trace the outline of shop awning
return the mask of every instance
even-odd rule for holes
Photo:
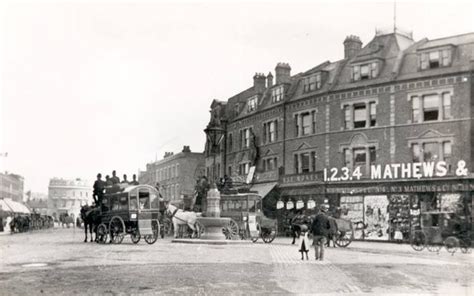
[[[30,210],[24,205],[20,203],[14,201],[10,199],[1,199],[0,202],[0,206],[3,211],[8,212],[26,214],[30,214]]]
[[[250,189],[250,191],[257,191],[259,195],[263,198],[277,185],[277,182],[273,182],[271,183],[267,183],[257,184],[253,185]]]

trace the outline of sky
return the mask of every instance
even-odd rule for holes
[[[161,159],[166,151],[179,152],[188,144],[193,152],[203,152],[205,140],[204,130],[209,119],[212,99],[224,100],[252,86],[255,72],[273,73],[277,62],[289,62],[293,74],[305,71],[327,60],[336,61],[343,58],[343,41],[347,35],[358,35],[365,45],[374,37],[376,28],[393,29],[393,1],[304,1],[248,1],[230,2],[94,1],[69,1],[1,1],[0,7],[0,153],[8,152],[8,157],[0,157],[1,170],[23,175],[25,179],[25,191],[46,192],[51,177],[94,179],[97,173],[108,174],[115,169],[119,175],[131,175],[145,169],[146,163]],[[414,40],[433,39],[474,31],[474,1],[397,1],[397,27],[413,32]]]

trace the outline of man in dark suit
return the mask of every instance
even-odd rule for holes
[[[118,184],[120,183],[120,179],[116,176],[116,172],[115,169],[112,173],[111,182],[112,180],[113,185]]]
[[[315,250],[315,259],[323,261],[324,257],[324,246],[326,243],[326,239],[330,229],[330,223],[328,217],[326,213],[329,207],[326,203],[320,206],[320,212],[316,215],[311,226],[311,230],[313,234],[313,243]]]
[[[103,193],[105,185],[104,181],[101,179],[101,175],[100,172],[97,176],[97,180],[94,182],[93,189],[93,198],[96,205],[100,205],[102,201]]]

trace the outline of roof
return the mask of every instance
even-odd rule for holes
[[[0,199],[0,207],[3,211],[8,212],[14,213],[29,214],[31,213],[29,209],[24,205],[11,199],[6,198],[4,199]]]
[[[448,45],[452,45],[456,46],[457,45],[470,43],[474,43],[474,33],[467,33],[465,34],[452,36],[436,39],[435,39],[428,41],[417,49],[420,50],[437,47]]]

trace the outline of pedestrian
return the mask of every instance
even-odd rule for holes
[[[116,176],[116,172],[117,171],[113,170],[111,180],[113,184],[114,185],[120,183],[120,179]]]
[[[299,240],[299,251],[301,254],[301,260],[304,260],[304,254],[306,254],[306,260],[309,260],[308,255],[309,249],[310,243],[309,245],[308,231],[308,227],[305,225],[301,225],[300,228],[301,232]]]
[[[100,173],[97,175],[97,179],[94,183],[93,188],[93,198],[95,203],[97,204],[101,204],[103,195],[103,192],[105,185],[104,181],[101,179],[102,175]]]
[[[136,174],[133,174],[132,178],[134,179],[130,182],[128,183],[131,185],[139,185],[139,183],[136,179]]]
[[[315,250],[315,259],[318,260],[323,261],[324,257],[324,246],[326,242],[326,238],[329,232],[330,228],[330,223],[328,217],[326,213],[329,207],[327,204],[321,205],[319,213],[315,217],[313,222],[311,226],[311,230],[313,235],[313,243]]]

